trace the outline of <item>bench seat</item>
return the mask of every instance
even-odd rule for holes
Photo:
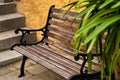
[[[83,60],[82,59],[78,61],[75,61],[72,55],[68,55],[65,53],[57,51],[56,50],[49,47],[43,44],[36,44],[38,45],[25,46],[21,46],[17,47],[19,46],[14,47],[14,51],[15,50],[24,55],[35,61],[49,69],[67,79],[68,79],[74,75],[79,74],[80,72],[80,66]],[[99,68],[100,67],[94,66],[93,65],[93,70],[91,71],[96,72],[97,72]],[[86,68],[87,70],[87,66],[86,64]]]

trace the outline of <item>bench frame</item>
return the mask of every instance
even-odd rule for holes
[[[22,35],[20,39],[20,44],[16,44],[11,47],[12,50],[15,50],[13,48],[16,46],[22,45],[26,46],[27,45],[35,45],[39,43],[43,42],[44,38],[48,37],[47,36],[46,32],[49,30],[47,29],[49,24],[48,22],[50,18],[51,17],[49,17],[51,13],[51,9],[56,6],[53,6],[55,5],[51,6],[49,10],[48,15],[47,21],[45,27],[44,27],[40,29],[33,30],[19,29],[15,30],[15,32],[17,35],[20,31],[22,34]],[[84,80],[90,80],[95,78],[96,80],[96,78],[99,79],[100,79],[100,76],[101,72],[99,71],[95,73],[90,74],[86,71],[88,70],[84,71],[85,64],[86,66],[87,58],[87,54],[79,53],[78,54],[76,57],[74,57],[75,60],[79,60],[80,56],[81,57],[83,58],[83,62],[82,62],[80,70],[80,74],[78,75],[74,75],[76,76],[72,75],[74,76],[70,79],[73,80],[81,79]],[[43,32],[42,36],[43,34],[43,38],[38,42],[34,43],[26,43],[28,42],[24,40],[24,37],[32,32],[36,32],[37,31],[42,31]],[[20,70],[20,74],[19,77],[21,77],[25,75],[24,73],[24,69],[25,63],[28,58],[27,56],[23,55],[23,59]],[[93,54],[92,57],[93,58],[97,56],[100,56],[100,54]]]

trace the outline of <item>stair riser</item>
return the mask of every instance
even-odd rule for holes
[[[11,47],[12,46],[17,43],[19,43],[20,37],[22,35],[17,35],[19,36],[8,38],[9,39],[0,40],[0,51],[7,50],[5,49],[10,49]],[[27,40],[28,43],[31,43],[36,41],[36,35],[37,34],[33,33],[31,34],[24,39]],[[32,39],[31,40],[31,38],[32,38]]]
[[[5,3],[4,5],[0,5],[0,15],[8,14],[13,13],[17,12],[16,11],[16,5],[13,3],[7,4]]]
[[[25,17],[20,17],[18,18],[5,20],[0,22],[0,32],[6,31],[9,30],[18,28],[25,27]]]
[[[0,0],[0,2],[6,3],[9,2],[13,2],[13,0]]]
[[[0,52],[0,67],[13,63],[22,59],[22,55],[19,53],[15,51],[7,50]]]

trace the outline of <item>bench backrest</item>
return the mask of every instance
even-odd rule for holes
[[[73,50],[72,46],[73,42],[72,39],[81,19],[81,17],[77,18],[79,17],[75,18],[78,14],[77,12],[68,11],[66,14],[66,10],[62,10],[54,7],[55,6],[51,6],[49,11],[47,23],[46,22],[46,27],[48,31],[47,32],[47,36],[44,40],[44,42],[45,42],[56,49],[58,49],[62,51],[67,52],[71,54],[72,53],[73,55]],[[82,46],[82,47],[81,51],[84,52],[86,51],[86,46]],[[94,53],[96,53],[96,50],[93,46],[92,51]],[[105,40],[106,34],[102,37],[105,37],[102,39]],[[103,42],[103,47],[104,45],[104,41]]]
[[[72,44],[73,44],[72,39],[74,35],[76,29],[80,20],[80,18],[76,18],[75,20],[75,16],[76,17],[78,13],[72,12],[71,11],[67,12],[67,13],[64,17],[64,15],[66,11],[64,10],[58,9],[53,6],[51,6],[49,13],[47,22],[46,27],[48,29],[47,33],[48,39],[47,37],[44,41],[52,47],[54,47],[56,49],[60,49],[64,51],[69,53],[73,53]],[[74,19],[74,23],[73,21]]]

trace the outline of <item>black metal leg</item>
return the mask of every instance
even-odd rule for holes
[[[28,58],[27,57],[23,55],[23,59],[20,70],[20,75],[17,77],[21,77],[25,76],[24,71],[24,69],[25,63]]]

